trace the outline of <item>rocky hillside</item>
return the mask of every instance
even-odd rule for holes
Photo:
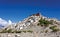
[[[0,31],[2,33],[19,33],[24,32],[25,33],[29,32],[35,35],[35,37],[60,37],[60,21],[56,19],[45,17],[38,13],[36,14],[32,14],[34,15],[27,17],[29,18],[25,18],[23,21],[19,21],[18,23],[10,25],[4,28]]]

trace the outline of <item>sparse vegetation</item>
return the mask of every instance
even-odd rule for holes
[[[23,31],[17,31],[14,33],[21,33]]]
[[[51,26],[50,29],[53,29],[57,27],[56,24],[55,26]]]
[[[59,27],[58,29],[57,26],[51,26],[50,29],[52,29],[52,32],[56,32],[59,31]]]
[[[46,26],[45,27],[49,26],[49,24],[53,23],[49,21],[41,18],[39,21],[40,22],[36,25],[40,26],[38,25],[42,26]]]
[[[15,31],[10,32],[12,33],[21,33],[23,31],[19,31],[15,30]]]
[[[2,30],[0,33],[11,33],[13,31],[10,29],[8,30]]]
[[[44,32],[47,33],[49,31],[47,30]]]
[[[54,20],[50,20],[50,24],[53,24]]]
[[[29,30],[23,31],[18,31],[16,30],[12,31],[12,29],[8,29],[10,30],[2,30],[0,33],[19,33],[24,32],[24,33],[28,32],[32,33],[34,31]]]
[[[6,33],[7,31],[6,30],[2,30],[0,33]]]
[[[6,30],[9,34],[10,33],[12,32],[12,29]]]
[[[34,32],[30,30],[26,31],[31,33]]]
[[[26,31],[22,31],[25,33],[26,33]]]

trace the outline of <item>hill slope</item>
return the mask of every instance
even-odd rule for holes
[[[6,32],[10,33],[12,33],[10,32],[15,33],[28,32],[30,32],[36,36],[34,37],[60,37],[60,21],[56,19],[49,18],[45,17],[38,13],[36,14],[32,14],[34,15],[27,17],[29,18],[26,18],[22,21],[20,21],[14,25],[10,25],[6,27],[1,31],[3,32],[7,33]],[[28,35],[29,35],[29,34],[28,33]]]

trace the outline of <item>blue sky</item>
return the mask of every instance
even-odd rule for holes
[[[59,19],[60,19],[60,0],[0,0],[0,18],[2,18],[6,20],[12,20],[13,22],[17,22],[21,20],[22,20],[30,15],[34,14],[39,12],[40,13],[45,16],[49,17],[53,17]]]

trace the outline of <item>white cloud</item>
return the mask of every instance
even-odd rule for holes
[[[6,26],[7,25],[12,24],[12,21],[10,20],[7,21],[1,18],[0,19],[0,25]]]
[[[12,24],[12,21],[10,20],[9,19],[8,24]]]

